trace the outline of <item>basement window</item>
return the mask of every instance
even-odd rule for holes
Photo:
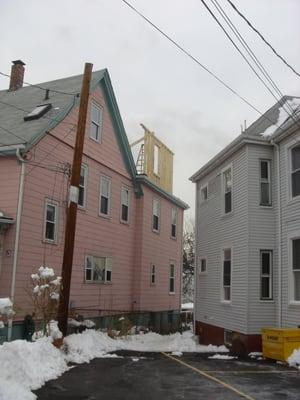
[[[48,112],[52,106],[52,104],[48,103],[50,104],[45,104],[39,105],[32,111],[24,117],[24,121],[28,121],[38,119]]]

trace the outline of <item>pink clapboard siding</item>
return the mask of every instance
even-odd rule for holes
[[[119,147],[111,118],[101,88],[97,87],[91,97],[90,103],[94,102],[103,108],[103,123],[101,144],[89,138],[89,117],[87,123],[84,149],[83,164],[88,167],[85,208],[78,208],[76,235],[70,299],[74,308],[92,308],[96,310],[167,310],[180,308],[182,238],[182,210],[178,208],[177,240],[170,239],[171,213],[172,205],[170,201],[161,198],[161,230],[159,234],[152,233],[152,199],[160,197],[147,187],[143,187],[144,195],[139,199],[135,197],[131,178],[127,170]],[[75,132],[69,124],[61,123],[49,132],[30,151],[28,159],[36,164],[27,163],[22,214],[15,302],[20,311],[19,318],[31,309],[27,292],[30,284],[30,275],[41,265],[46,265],[54,268],[58,275],[61,271],[68,192],[68,177],[60,171],[49,171],[72,161]],[[112,283],[85,283],[85,255],[103,256],[112,257]],[[57,242],[53,244],[45,243],[43,239],[45,199],[57,201],[59,213]],[[107,218],[99,215],[100,176],[105,176],[111,178],[111,216]],[[130,192],[129,224],[120,223],[120,199],[122,186],[126,186]],[[169,262],[174,261],[176,274],[176,289],[173,295],[169,295]],[[6,167],[14,177],[10,184],[15,197],[18,190],[18,176],[13,169],[17,163],[13,158],[10,165]],[[4,263],[0,281],[0,287],[4,292],[9,286],[9,265]],[[157,264],[157,286],[150,286],[150,262]],[[63,121],[76,124],[77,120],[78,108],[74,108]],[[11,203],[11,212],[14,217],[16,210],[16,198]],[[5,240],[5,248],[10,244],[8,236]],[[9,235],[13,234],[12,228]]]

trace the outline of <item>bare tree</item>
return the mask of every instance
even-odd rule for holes
[[[193,302],[194,294],[194,276],[195,254],[195,227],[193,221],[190,220],[185,222],[185,225],[183,239],[183,275],[182,279],[183,279],[182,291],[183,303],[188,302]]]

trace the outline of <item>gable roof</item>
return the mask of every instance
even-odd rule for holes
[[[52,129],[62,121],[74,107],[79,104],[79,96],[81,89],[83,74],[34,85],[23,87],[15,91],[0,90],[0,153],[6,155],[15,154],[15,150],[13,146],[20,145],[24,146],[23,152],[26,152]],[[90,85],[90,92],[92,92],[99,84],[103,90],[106,97],[108,107],[115,130],[118,144],[127,170],[132,179],[136,196],[139,197],[143,194],[140,180],[136,168],[131,150],[122,120],[108,71],[105,69],[93,72]],[[43,116],[37,119],[28,121],[24,121],[24,117],[39,105],[50,103],[52,105],[51,109]],[[172,195],[168,195],[169,200],[180,207],[185,209],[187,205],[176,197]],[[157,192],[164,196],[159,187],[152,183],[150,187]],[[45,91],[39,87],[50,90],[49,95],[49,99],[45,99]]]
[[[275,104],[238,136],[194,174],[189,179],[194,182],[201,179],[221,164],[240,148],[247,143],[254,143],[264,145],[271,145],[273,141],[281,140],[282,136],[292,125],[297,124],[300,128],[299,120],[300,122],[300,97],[284,96]],[[287,109],[291,115],[288,115],[285,109]]]

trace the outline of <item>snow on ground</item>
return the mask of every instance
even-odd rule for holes
[[[298,368],[300,371],[300,347],[299,349],[295,349],[291,355],[288,359],[288,363],[290,366]]]
[[[224,360],[228,360],[237,359],[238,357],[226,355],[215,354],[215,355],[208,357],[208,359],[213,359]]]
[[[120,350],[132,350],[150,352],[158,352],[162,351],[178,353],[187,352],[228,352],[225,346],[207,346],[199,345],[196,339],[190,331],[163,336],[152,332],[115,339],[110,338],[107,334],[100,331],[87,330],[82,333],[70,335],[64,339],[64,346],[60,350],[53,346],[51,337],[41,338],[32,343],[22,340],[18,340],[0,345],[0,358],[1,362],[0,375],[0,400],[35,400],[36,396],[30,391],[40,388],[46,381],[56,378],[69,369],[68,362],[85,363],[97,357],[114,358],[119,356],[110,353]],[[52,324],[53,331],[57,334],[56,325]]]
[[[181,304],[182,311],[183,310],[193,310],[194,306],[194,303],[190,302],[191,303],[185,303]]]

